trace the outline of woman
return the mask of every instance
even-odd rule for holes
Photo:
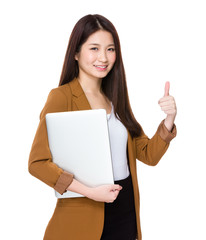
[[[110,21],[101,15],[87,15],[80,19],[76,24],[71,34],[59,83],[59,87],[51,90],[45,105],[40,115],[40,122],[32,146],[29,159],[29,172],[33,175],[53,188],[61,194],[68,190],[76,192],[86,196],[81,198],[59,198],[54,212],[45,232],[44,240],[83,240],[109,240],[129,240],[142,240],[139,215],[139,194],[136,170],[136,159],[150,165],[156,165],[166,151],[170,142],[176,135],[176,128],[174,124],[176,113],[175,99],[169,95],[169,83],[166,83],[165,96],[158,101],[162,109],[168,116],[161,122],[154,136],[150,140],[145,134],[133,114],[130,106],[123,63],[118,35],[114,27]],[[115,184],[101,186],[93,188],[88,187],[76,180],[73,174],[65,171],[53,163],[48,144],[45,116],[49,112],[58,112],[97,109],[104,108],[107,113],[112,156],[113,169]]]

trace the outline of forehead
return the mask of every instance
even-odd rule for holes
[[[93,44],[91,43],[106,45],[110,44],[114,44],[114,42],[112,34],[110,32],[103,30],[98,30],[98,31],[90,35],[86,42],[84,43],[89,44]]]

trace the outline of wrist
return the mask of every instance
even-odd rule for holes
[[[85,190],[85,195],[84,196],[88,198],[92,199],[93,193],[93,191],[94,189],[90,187],[86,187]]]
[[[165,119],[166,120],[169,122],[170,121],[172,123],[174,123],[176,116],[176,114],[168,114]]]
[[[176,115],[177,114],[173,115],[167,115],[167,116],[164,121],[164,124],[168,130],[169,131],[171,132],[173,128]]]

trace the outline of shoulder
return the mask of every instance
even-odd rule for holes
[[[55,99],[55,97],[59,97],[61,96],[63,98],[67,98],[71,97],[72,93],[71,92],[70,83],[68,83],[63,85],[52,89],[51,90],[49,94],[50,95],[52,95]]]
[[[70,83],[66,83],[68,84],[65,84],[61,86],[59,86],[50,90],[47,101],[49,100],[53,102],[53,103],[56,102],[56,104],[61,104],[59,105],[65,104],[70,105],[72,98],[72,93],[70,85]]]
[[[69,84],[67,84],[51,89],[48,95],[45,105],[40,114],[40,118],[44,117],[47,114],[45,113],[57,112],[66,111],[71,108],[70,107],[72,96],[71,90],[69,86]]]

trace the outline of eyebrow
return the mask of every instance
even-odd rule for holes
[[[88,45],[95,45],[99,46],[101,44],[96,43],[92,43]],[[107,46],[115,46],[115,44],[110,44]]]

